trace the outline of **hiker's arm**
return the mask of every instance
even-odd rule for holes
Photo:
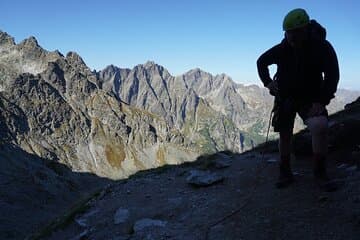
[[[326,41],[325,47],[324,60],[324,80],[322,90],[322,97],[320,101],[325,105],[329,104],[330,100],[335,97],[334,96],[335,92],[336,92],[339,79],[339,69],[338,62],[335,50],[333,48],[330,43]]]
[[[258,58],[257,63],[257,68],[260,79],[263,83],[265,87],[266,86],[270,83],[272,82],[269,71],[268,66],[272,65],[277,63],[279,54],[279,45],[277,45],[275,46],[264,53]]]

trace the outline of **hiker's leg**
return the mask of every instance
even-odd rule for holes
[[[279,132],[280,137],[279,142],[279,150],[280,156],[290,156],[291,152],[291,144],[292,136],[293,134],[292,129],[288,129],[290,130],[283,130]]]
[[[292,129],[290,130],[286,130],[280,131],[279,150],[280,154],[279,173],[279,178],[276,184],[277,189],[278,188],[283,188],[289,186],[293,181],[293,174],[292,174],[290,162],[291,158],[291,145],[292,133]]]
[[[305,122],[312,135],[312,144],[313,152],[314,154],[325,155],[325,157],[327,153],[328,141],[328,120],[326,116],[319,116],[315,117],[312,117],[307,119]]]
[[[280,165],[279,163],[280,171],[280,178],[283,176],[288,176],[292,175],[290,164],[291,156],[291,151],[292,133],[293,135],[292,129],[290,130],[286,130],[280,131],[279,147],[280,159]]]
[[[273,120],[272,124],[275,132],[279,132],[280,139],[279,140],[279,150],[280,156],[290,156],[291,152],[291,140],[293,133],[293,129],[296,112],[292,103],[288,98],[284,100],[279,100],[275,101],[274,110]]]
[[[280,175],[279,173],[279,178],[276,184],[276,187],[281,188],[286,187],[293,182],[293,176],[290,165],[291,147],[291,142],[295,117],[296,113],[293,107],[292,102],[288,99],[282,99],[275,102],[274,111],[273,124],[275,132],[279,132],[280,137],[279,142],[279,150],[280,156],[279,169]]]
[[[309,118],[305,121],[312,135],[312,146],[313,150],[314,168],[314,173],[315,177],[322,179],[327,180],[328,178],[326,171],[326,158],[328,146],[328,120],[326,116],[318,116]]]

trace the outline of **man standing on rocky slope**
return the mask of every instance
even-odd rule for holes
[[[270,93],[275,96],[274,115],[272,123],[275,132],[279,132],[280,136],[279,146],[280,158],[280,175],[276,187],[281,188],[290,185],[293,181],[293,176],[290,165],[291,147],[291,141],[295,116],[298,113],[312,134],[312,143],[314,163],[314,177],[321,180],[328,180],[326,169],[328,114],[326,107],[334,96],[339,79],[339,68],[336,54],[333,48],[329,42],[325,40],[326,32],[316,21],[310,19],[308,15],[304,9],[294,9],[285,16],[283,23],[283,29],[285,32],[285,37],[282,42],[276,45],[261,55],[257,61],[257,65],[259,76],[265,87],[269,89]],[[273,64],[277,64],[277,72],[273,81],[270,76],[268,66]]]

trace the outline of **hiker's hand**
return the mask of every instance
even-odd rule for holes
[[[275,81],[271,81],[270,83],[266,85],[266,88],[268,88],[270,92],[271,95],[273,96],[277,96],[279,91],[277,82]]]
[[[308,113],[308,117],[312,117],[319,116],[325,111],[326,111],[325,106],[323,104],[319,103],[313,103]]]

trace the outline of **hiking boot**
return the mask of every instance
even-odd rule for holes
[[[290,161],[289,160],[287,161],[281,161],[279,167],[280,173],[278,181],[276,183],[276,187],[279,188],[285,188],[292,184],[294,180],[290,165]]]
[[[314,170],[313,168],[314,177],[319,180],[328,181],[329,181],[329,178],[326,169],[326,157],[322,155],[318,154],[314,154]]]

